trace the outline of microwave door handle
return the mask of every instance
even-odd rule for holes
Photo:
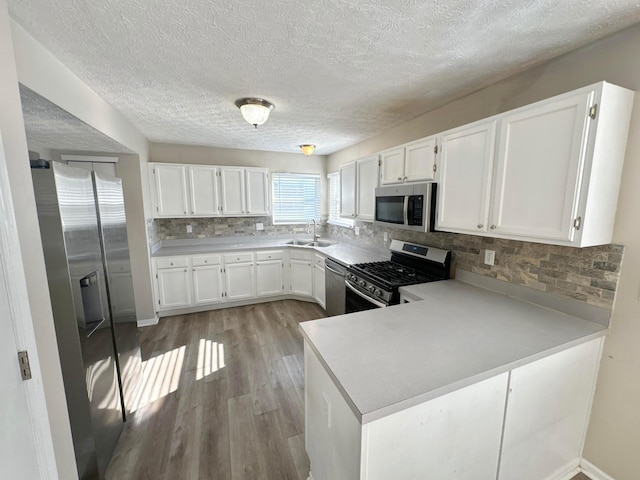
[[[345,286],[357,295],[378,307],[383,308],[387,307],[387,305],[372,298],[362,293],[346,281],[345,282]]]
[[[404,226],[409,224],[408,219],[408,212],[409,196],[405,194],[404,198],[403,215],[403,222]]]

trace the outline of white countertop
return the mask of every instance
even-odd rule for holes
[[[336,243],[327,247],[288,246],[286,242],[298,237],[294,236],[288,237],[263,235],[252,237],[226,237],[214,239],[203,239],[168,241],[164,241],[161,247],[152,253],[152,257],[190,255],[245,250],[251,250],[271,248],[295,248],[310,249],[329,257],[345,265],[368,262],[388,260],[391,254],[376,248],[367,249],[340,242],[336,239],[322,237],[322,240],[328,240]]]
[[[606,334],[607,328],[603,325],[525,302],[456,280],[428,283],[420,288],[423,301],[300,323],[305,339],[320,358],[356,416],[363,424],[407,408]]]

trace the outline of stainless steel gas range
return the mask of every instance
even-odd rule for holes
[[[449,279],[451,256],[451,252],[437,248],[396,240],[392,240],[390,248],[392,255],[389,261],[356,264],[349,266],[345,277],[346,291],[346,313],[350,313],[370,309],[399,304],[399,288],[403,286]]]

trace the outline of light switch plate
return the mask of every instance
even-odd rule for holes
[[[193,232],[192,225],[191,226],[190,224],[186,226],[186,229],[187,233],[191,233]]]
[[[262,223],[256,223],[256,230],[259,231],[263,231],[264,229],[264,224]]]
[[[484,263],[487,265],[494,265],[495,261],[495,251],[491,250],[485,250]]]
[[[356,236],[359,236],[360,232],[360,227],[356,227],[358,226],[354,227],[354,232]]]
[[[389,233],[385,232],[383,234],[383,241],[386,242],[388,241],[388,234]]]

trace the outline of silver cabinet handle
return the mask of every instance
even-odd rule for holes
[[[408,177],[406,176],[404,176],[403,179],[403,181],[406,181]]]
[[[204,263],[208,263],[208,260],[205,260]]]
[[[189,271],[186,269],[184,269],[185,274],[187,272]]]
[[[477,227],[478,229],[482,229],[483,228],[483,224],[478,224]]]
[[[402,177],[398,177],[397,180],[400,181],[402,180]]]
[[[173,266],[173,262],[170,262],[170,265]]]
[[[492,229],[496,229],[496,225],[492,225],[491,224],[490,229],[494,230]]]

